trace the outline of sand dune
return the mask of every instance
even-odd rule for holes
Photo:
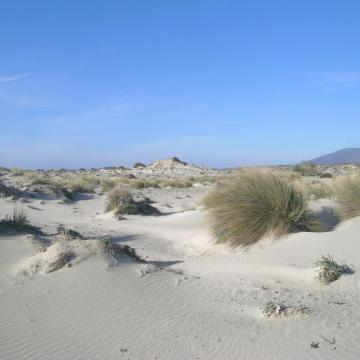
[[[55,243],[44,252],[39,251],[24,234],[3,231],[0,236],[0,357],[7,360],[78,359],[250,359],[272,360],[311,359],[358,359],[360,352],[360,301],[359,297],[360,279],[357,271],[329,285],[323,285],[316,277],[315,261],[322,255],[329,254],[357,267],[360,262],[359,239],[360,217],[339,224],[332,232],[291,234],[280,239],[265,239],[247,250],[216,244],[207,227],[207,215],[198,202],[209,188],[193,187],[188,189],[143,190],[146,194],[156,200],[156,206],[164,210],[170,205],[172,210],[164,216],[128,216],[126,221],[118,221],[109,213],[104,213],[106,195],[94,194],[69,204],[59,204],[57,199],[31,199],[29,203],[0,198],[0,217],[2,218],[16,207],[25,209],[32,223],[42,230],[44,239],[51,239],[55,236],[57,227],[62,224],[82,234],[86,239]],[[98,240],[105,236],[110,237],[115,243],[132,246],[147,263],[137,262],[125,257],[115,261],[101,251]],[[261,310],[269,301],[285,304],[291,310],[301,306],[309,310],[303,313],[290,311],[283,318],[265,318]],[[53,256],[69,248],[75,256],[70,265],[48,273],[45,265]],[[318,344],[318,348],[311,347],[311,343]],[[24,273],[24,269],[35,271]]]

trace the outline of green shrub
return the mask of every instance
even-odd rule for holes
[[[315,264],[319,269],[319,274],[318,278],[323,282],[326,284],[328,284],[339,279],[343,274],[350,273],[352,272],[352,270],[348,265],[344,264],[340,264],[335,261],[332,257],[328,256],[322,256],[320,260],[315,263]]]
[[[210,212],[211,225],[217,237],[218,241],[231,242],[236,245],[247,246],[253,244],[266,235],[280,236],[290,232],[307,231],[319,231],[323,229],[322,225],[308,208],[307,202],[304,194],[285,179],[269,171],[253,170],[245,170],[227,181],[220,185],[204,199],[204,204]]]

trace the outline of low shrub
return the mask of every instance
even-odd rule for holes
[[[332,257],[328,256],[322,256],[320,260],[314,264],[319,268],[319,273],[318,277],[323,283],[328,284],[339,279],[343,274],[350,273],[353,271],[352,268],[345,264],[340,264],[335,261]]]

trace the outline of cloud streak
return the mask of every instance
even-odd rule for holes
[[[32,74],[30,73],[26,73],[22,74],[10,75],[0,76],[0,84],[12,82],[17,80],[29,77]]]
[[[261,78],[265,80],[282,81],[302,81],[315,84],[317,86],[322,88],[326,88],[332,90],[351,88],[360,86],[360,72],[340,71],[336,71],[332,72],[315,72],[293,73],[280,74],[268,75]]]

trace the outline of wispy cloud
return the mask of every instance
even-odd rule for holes
[[[310,83],[315,85],[324,89],[333,90],[340,90],[349,88],[360,87],[360,72],[354,71],[334,71],[332,72],[299,72],[279,74],[268,75],[263,77],[264,80],[283,81],[300,81]]]
[[[10,75],[1,76],[0,74],[0,84],[12,82],[14,81],[28,77],[32,74],[30,73],[26,73],[22,74]]]

